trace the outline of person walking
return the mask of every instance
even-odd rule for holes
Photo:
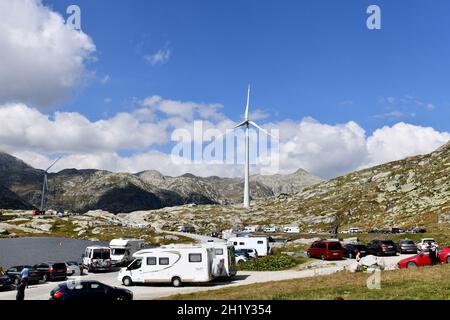
[[[359,250],[357,249],[356,251],[356,255],[355,259],[356,257],[356,262],[358,262],[359,263],[361,259],[361,254]]]
[[[25,279],[21,279],[18,285],[17,284],[17,289],[16,300],[21,301],[23,301],[25,297],[25,290],[27,286],[25,281],[23,280]]]

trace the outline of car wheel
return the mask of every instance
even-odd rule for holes
[[[408,262],[407,264],[407,268],[410,269],[416,268],[417,266],[417,264],[413,262]]]
[[[174,277],[171,282],[174,287],[181,287],[182,283],[181,279],[178,277]]]
[[[120,295],[116,297],[116,300],[119,301],[126,301],[127,299],[124,295]]]
[[[307,252],[307,257],[310,258],[311,258],[311,256],[310,252]]]
[[[450,264],[450,256],[447,256],[446,261],[447,264]]]
[[[351,253],[349,253],[348,256],[349,259],[353,259],[353,254]]]
[[[322,253],[321,257],[321,261],[322,259],[324,262],[325,258],[325,257]]]
[[[45,273],[42,277],[42,281],[45,282],[49,281],[48,280],[48,275],[46,274]]]
[[[129,277],[127,276],[122,279],[122,283],[126,286],[131,286],[133,283],[132,279]]]

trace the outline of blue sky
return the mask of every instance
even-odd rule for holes
[[[225,106],[224,113],[233,118],[242,113],[246,84],[251,82],[253,107],[269,111],[274,119],[312,117],[322,122],[337,123],[355,120],[369,133],[379,127],[401,121],[433,127],[438,130],[449,130],[450,102],[448,71],[450,67],[450,3],[446,1],[434,1],[431,7],[423,1],[193,1],[59,1],[43,1],[65,16],[65,9],[70,4],[78,4],[82,11],[82,30],[91,36],[97,48],[97,60],[91,67],[99,77],[109,75],[110,81],[104,85],[93,81],[58,107],[63,110],[81,112],[92,120],[133,108],[133,99],[140,99],[155,94],[175,100],[214,103],[221,103]],[[370,31],[366,27],[366,7],[371,4],[378,4],[382,11],[382,29]],[[172,52],[168,63],[152,66],[143,57],[166,47]],[[435,106],[432,111],[412,103],[397,102],[406,97],[413,97],[418,101]],[[386,103],[387,97],[396,97],[396,103]]]
[[[193,120],[203,120],[207,127],[225,130],[241,120],[245,105],[247,83],[252,85],[251,110],[259,115],[257,121],[265,129],[280,129],[279,172],[286,173],[302,168],[322,177],[328,178],[366,167],[432,151],[450,139],[450,80],[450,1],[436,0],[431,5],[421,0],[372,1],[358,0],[271,1],[241,0],[131,0],[2,0],[0,4],[0,112],[0,149],[16,156],[36,167],[44,167],[60,154],[64,157],[53,170],[70,167],[135,172],[154,168],[166,174],[242,175],[242,166],[173,164],[174,129],[192,129]],[[73,4],[80,6],[82,33],[65,26],[66,8]],[[373,4],[381,7],[381,30],[369,30],[366,25],[368,6]]]

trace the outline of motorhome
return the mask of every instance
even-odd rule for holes
[[[109,247],[97,246],[89,246],[85,249],[85,253],[82,256],[82,269],[86,269],[90,272],[95,271],[110,270],[111,266],[112,266],[111,261],[111,251]]]
[[[278,229],[274,226],[268,226],[263,228],[263,232],[268,233],[275,233],[277,230]]]
[[[134,285],[132,283],[172,283],[173,287],[178,287],[185,283],[197,283],[208,282],[215,278],[212,271],[215,254],[215,248],[202,245],[169,245],[156,248],[140,250],[132,256],[136,259],[126,267],[121,269],[118,276],[118,280],[126,286]]]
[[[224,242],[209,242],[205,245],[214,249],[213,274],[214,276],[218,277],[231,278],[235,276],[237,272],[235,254],[234,245]]]
[[[144,240],[140,239],[124,238],[120,238],[118,239],[114,239],[110,241],[109,246],[111,250],[111,261],[112,265],[123,266],[127,265],[134,259],[132,255],[139,250],[143,249],[144,245]]]
[[[265,256],[269,254],[270,253],[270,249],[269,245],[268,238],[264,237],[233,237],[228,239],[229,243],[233,244],[235,248],[235,250],[244,249],[254,249],[257,251],[257,255],[260,256]]]
[[[283,228],[283,232],[286,233],[300,233],[300,231],[299,227],[291,226],[287,226]]]

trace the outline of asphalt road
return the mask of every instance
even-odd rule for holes
[[[311,268],[303,270],[291,270],[271,272],[260,272],[240,271],[236,277],[230,282],[214,282],[206,284],[192,285],[185,285],[184,287],[174,288],[170,284],[164,285],[161,284],[139,285],[127,288],[133,291],[134,299],[153,299],[166,297],[172,295],[219,289],[226,287],[236,286],[264,282],[312,277],[322,275],[332,274],[343,269],[348,265],[355,262],[354,260],[326,261],[324,262],[319,260],[314,262]],[[25,294],[25,300],[48,300],[50,291],[57,286],[57,282],[50,282],[42,284],[30,285]],[[117,279],[118,272],[110,272],[108,273],[92,273],[82,276],[81,279],[97,280],[112,286],[124,287]],[[0,292],[0,300],[14,300],[16,292],[13,290],[9,291]],[[407,255],[392,257],[384,257],[385,265],[391,265],[395,264],[400,260],[406,257]],[[70,277],[69,280],[75,280],[81,277]]]

